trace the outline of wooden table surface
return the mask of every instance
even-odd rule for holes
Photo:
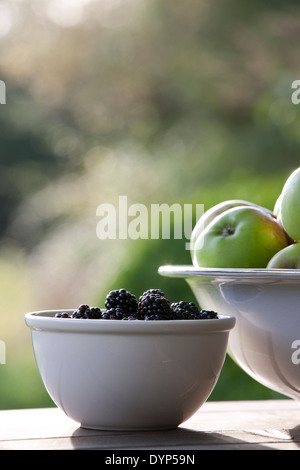
[[[181,452],[191,456],[196,455],[198,450],[300,450],[300,404],[292,400],[285,399],[281,400],[220,402],[207,402],[191,418],[176,429],[167,431],[147,432],[97,431],[80,428],[78,424],[68,418],[63,412],[56,408],[13,410],[0,410],[0,450],[70,450],[76,449],[87,450],[91,449],[107,451],[107,455],[116,455],[111,452],[117,450],[119,456],[126,451],[126,455],[134,455],[134,451],[143,450],[152,455],[154,460],[157,453],[164,454],[171,452],[180,455]]]

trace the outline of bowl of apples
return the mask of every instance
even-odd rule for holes
[[[267,387],[289,397],[300,401],[300,223],[298,215],[300,211],[300,167],[287,179],[272,211],[246,201],[234,200],[224,202],[212,208],[201,217],[194,228],[191,239],[191,253],[193,264],[189,266],[161,266],[158,271],[161,275],[186,279],[201,307],[232,315],[236,318],[236,325],[229,339],[228,350],[233,359],[253,378]]]

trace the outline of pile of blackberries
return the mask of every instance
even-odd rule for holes
[[[188,320],[215,319],[219,317],[216,312],[199,309],[194,303],[182,301],[170,303],[163,291],[159,289],[150,289],[146,291],[137,299],[135,295],[125,289],[112,290],[107,296],[105,302],[105,309],[101,309],[97,307],[90,307],[85,304],[80,305],[72,314],[65,312],[55,314],[56,318],[97,319],[124,320]]]

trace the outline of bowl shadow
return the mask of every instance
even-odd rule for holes
[[[165,450],[175,453],[179,450],[189,451],[208,450],[274,450],[274,446],[270,445],[272,442],[255,442],[255,435],[252,434],[253,443],[241,437],[235,437],[234,434],[242,435],[243,431],[234,431],[212,432],[193,430],[182,427],[166,431],[111,431],[91,430],[80,427],[76,429],[71,437],[71,443],[74,449],[83,450],[131,451],[132,450],[140,451]],[[300,425],[288,432],[292,441],[300,447]],[[283,443],[288,442],[284,439]],[[249,433],[244,435],[249,436]]]

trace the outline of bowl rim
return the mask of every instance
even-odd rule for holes
[[[31,330],[40,331],[66,332],[81,333],[112,334],[178,334],[182,333],[195,334],[215,333],[229,331],[234,327],[236,321],[234,316],[219,314],[217,319],[185,320],[165,320],[153,321],[135,320],[131,321],[102,319],[88,319],[54,318],[55,313],[64,312],[72,313],[75,309],[67,309],[44,310],[25,313],[25,323]]]
[[[214,268],[196,267],[192,265],[165,265],[159,267],[158,272],[161,276],[182,278],[197,277],[201,277],[243,279],[251,279],[270,280],[289,279],[300,280],[300,269],[251,268]]]

